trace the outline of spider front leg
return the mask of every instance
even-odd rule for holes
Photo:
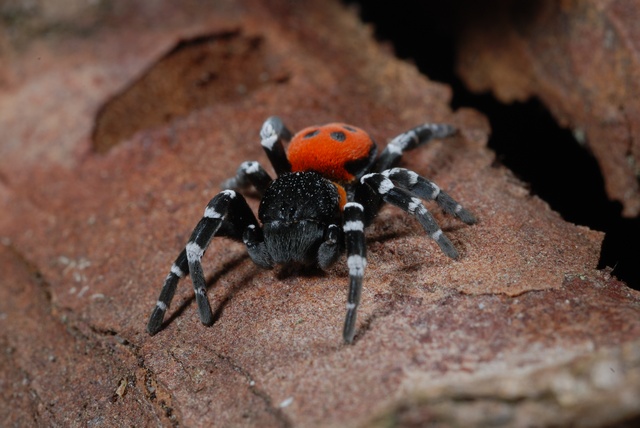
[[[247,247],[261,248],[261,243],[255,241],[262,236],[254,231],[258,226],[258,222],[246,201],[241,195],[231,190],[225,190],[218,194],[210,201],[205,210],[204,215],[193,231],[188,242],[172,266],[170,271],[166,278],[156,305],[147,324],[147,330],[149,334],[154,335],[161,329],[164,316],[170,305],[175,293],[177,284],[182,277],[189,273],[192,280],[200,319],[203,324],[210,325],[213,321],[212,311],[206,293],[206,283],[201,263],[201,259],[214,236],[225,236],[240,241],[244,241]]]
[[[387,177],[383,174],[379,173],[370,173],[361,178],[362,183],[368,185],[383,198],[384,201],[400,208],[417,219],[431,238],[435,241],[446,255],[454,259],[458,258],[459,254],[451,242],[445,235],[433,217],[422,203],[420,199],[412,195],[409,191],[397,186]]]
[[[376,172],[381,172],[395,166],[403,155],[405,151],[412,150],[434,139],[446,138],[455,134],[458,130],[451,125],[445,124],[435,124],[427,123],[418,126],[397,136],[391,140],[378,159],[372,170]]]
[[[384,176],[395,182],[413,194],[424,200],[434,200],[445,212],[458,218],[465,223],[471,225],[477,222],[475,216],[433,182],[408,169],[400,168],[394,168],[381,172]]]
[[[349,270],[349,286],[347,304],[347,310],[343,332],[343,338],[346,343],[352,343],[355,333],[355,328],[357,311],[360,301],[363,277],[366,266],[366,250],[364,232],[364,209],[362,205],[358,203],[351,202],[344,205],[344,221],[343,230],[345,238],[347,253],[347,262]]]

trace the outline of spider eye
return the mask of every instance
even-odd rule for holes
[[[317,130],[314,130],[305,134],[303,137],[304,139],[310,138],[319,134],[320,131],[316,129]]]
[[[335,140],[339,142],[344,142],[346,139],[346,134],[340,131],[330,132],[330,137]]]

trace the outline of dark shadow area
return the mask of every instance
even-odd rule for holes
[[[455,2],[410,2],[391,3],[375,0],[345,0],[346,4],[358,7],[363,21],[374,26],[375,35],[379,40],[393,44],[397,57],[414,62],[423,73],[433,80],[449,84],[453,90],[452,108],[472,107],[487,115],[493,129],[489,147],[496,152],[498,160],[529,185],[531,192],[544,200],[567,221],[605,232],[599,268],[611,267],[614,275],[636,289],[640,289],[640,278],[636,265],[640,257],[640,219],[623,219],[620,204],[609,200],[605,192],[603,179],[595,159],[578,142],[570,131],[559,126],[545,107],[537,100],[507,105],[499,102],[490,94],[475,94],[470,92],[455,74]]]

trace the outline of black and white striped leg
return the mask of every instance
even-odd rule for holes
[[[346,310],[347,310],[343,332],[343,338],[346,343],[352,343],[355,333],[355,328],[357,313],[357,309],[360,301],[364,271],[366,267],[366,250],[364,232],[364,210],[362,204],[351,202],[345,205],[344,210],[344,223],[343,228],[345,239],[347,254],[347,262],[349,270],[349,286]]]
[[[202,257],[214,236],[227,236],[233,239],[242,240],[245,231],[252,227],[258,227],[258,222],[246,201],[241,195],[232,190],[225,190],[214,197],[207,206],[203,216],[194,229],[184,249],[173,264],[170,272],[166,278],[159,298],[148,322],[147,331],[152,335],[156,333],[161,329],[164,316],[170,305],[175,292],[178,281],[189,272],[192,280],[199,314],[202,323],[209,326],[213,321],[212,311],[206,295],[206,284],[201,262]]]
[[[402,168],[394,168],[382,172],[382,174],[400,186],[408,190],[414,195],[426,200],[435,200],[438,205],[447,213],[453,215],[462,221],[467,224],[475,224],[477,221],[473,214],[466,209],[436,184],[412,171]]]
[[[278,176],[284,173],[291,171],[291,166],[287,158],[283,143],[291,140],[292,134],[285,126],[281,119],[273,115],[265,121],[260,132],[261,144],[266,153]]]
[[[220,186],[224,189],[236,189],[241,190],[253,186],[262,195],[271,183],[273,180],[260,164],[258,161],[244,161],[238,168],[235,176],[224,181]]]
[[[147,326],[147,330],[149,334],[154,335],[161,329],[164,316],[174,296],[178,282],[188,273],[188,263],[185,249],[183,249],[171,267],[170,271],[165,280],[159,297],[155,307],[149,319]]]
[[[420,223],[428,234],[439,246],[446,255],[454,259],[458,258],[458,253],[452,243],[445,235],[433,217],[426,208],[418,197],[413,196],[409,191],[396,186],[391,180],[384,175],[379,173],[371,173],[362,177],[361,182],[368,185],[383,197],[384,201],[400,208],[406,212],[414,216]]]
[[[453,135],[457,132],[456,128],[451,125],[445,124],[431,124],[427,123],[418,126],[404,133],[397,136],[391,140],[378,159],[373,169],[376,172],[381,172],[395,166],[405,151],[412,150],[428,142],[433,139],[445,138]]]

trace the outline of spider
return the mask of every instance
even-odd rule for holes
[[[344,342],[352,344],[355,334],[356,317],[366,264],[365,227],[370,224],[384,202],[394,205],[416,218],[430,237],[435,241],[446,255],[455,260],[459,254],[421,201],[433,200],[447,213],[470,225],[477,221],[474,216],[434,183],[409,170],[395,167],[405,151],[414,149],[432,140],[451,136],[456,133],[455,127],[445,124],[423,124],[395,137],[377,158],[377,145],[366,132],[354,126],[338,123],[309,127],[292,136],[279,117],[269,117],[260,130],[261,144],[277,175],[275,181],[257,161],[246,161],[240,165],[235,176],[222,183],[223,190],[211,199],[187,243],[171,267],[147,326],[148,333],[153,335],[161,330],[164,317],[175,293],[179,280],[189,272],[193,284],[200,320],[205,325],[211,325],[214,321],[207,295],[201,259],[213,237],[226,237],[244,243],[250,257],[257,266],[269,269],[282,264],[296,264],[304,266],[318,266],[324,270],[332,265],[346,249],[349,281],[343,336]],[[242,195],[235,191],[252,187],[262,196],[257,219]],[[289,141],[287,152],[283,145]]]

